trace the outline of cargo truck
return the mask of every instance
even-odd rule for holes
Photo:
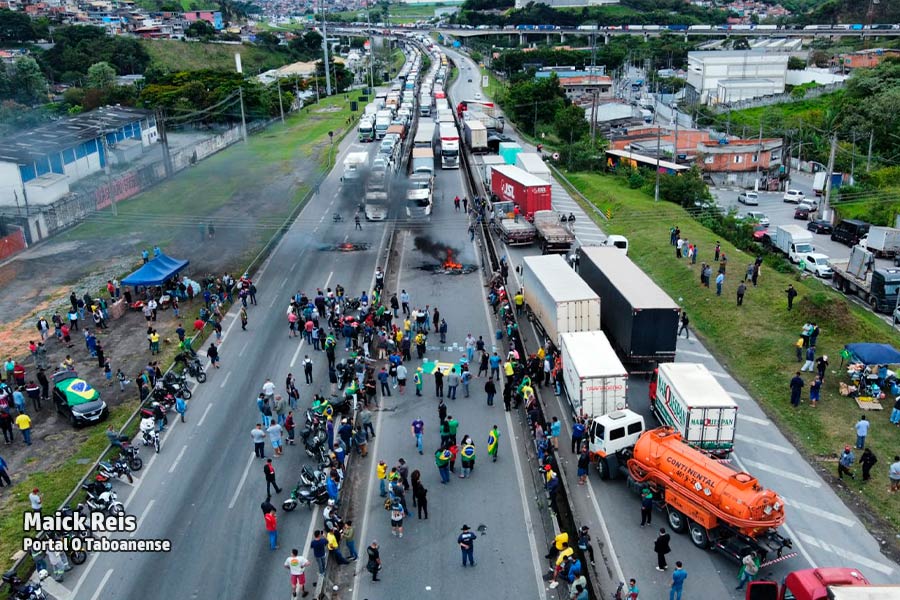
[[[524,257],[523,261],[523,292],[528,316],[545,338],[555,345],[559,345],[559,337],[562,333],[600,330],[601,318],[601,299],[567,264],[564,258],[558,255]]]
[[[381,110],[377,113],[375,121],[375,131],[376,139],[382,139],[386,134],[392,120],[392,112],[386,109],[385,110]]]
[[[559,253],[568,253],[575,240],[574,234],[565,226],[561,223],[559,218],[556,213],[551,210],[539,210],[534,213],[533,218],[533,222],[536,232],[536,238],[542,250],[542,254]]]
[[[512,142],[500,142],[498,145],[498,154],[505,159],[507,165],[515,165],[516,161],[517,155],[522,152],[522,148],[518,143]]]
[[[689,532],[692,543],[699,548],[717,550],[737,562],[754,550],[763,563],[778,558],[787,559],[797,554],[782,554],[792,547],[792,541],[777,531],[785,522],[784,501],[774,491],[764,488],[757,479],[748,473],[734,470],[729,464],[711,457],[685,443],[679,433],[671,427],[662,427],[648,431],[643,431],[643,417],[629,410],[622,410],[598,417],[588,422],[588,450],[596,462],[601,480],[622,477],[627,479],[629,487],[635,491],[648,490],[652,495],[655,508],[666,512],[669,525],[677,533]]]
[[[341,181],[345,183],[361,179],[368,164],[369,157],[367,152],[350,152],[345,158],[343,162],[343,173]]]
[[[517,167],[508,165],[497,165],[491,167],[491,192],[499,201],[511,201],[518,206],[520,215],[530,220],[538,210],[551,210],[551,186],[535,176]]]
[[[534,175],[547,183],[552,185],[553,179],[550,169],[538,153],[522,152],[516,155],[516,166]]]
[[[411,173],[427,173],[433,176],[434,172],[434,157],[432,147],[415,147],[412,152]]]
[[[490,223],[491,228],[507,246],[518,246],[529,245],[534,242],[536,235],[535,227],[524,218],[514,219],[514,203],[510,201],[496,201],[492,203],[494,211]]]
[[[865,236],[860,239],[859,245],[871,252],[877,257],[892,257],[896,256],[900,247],[900,229],[889,227],[871,226]]]
[[[813,234],[809,231],[801,226],[789,224],[776,227],[776,234],[773,243],[775,248],[786,255],[792,263],[798,263],[804,254],[810,253],[814,252],[813,239]]]
[[[375,138],[374,120],[371,118],[365,117],[360,120],[358,128],[358,142],[372,142]]]
[[[683,440],[699,450],[721,459],[727,458],[733,449],[738,406],[703,364],[674,362],[659,365],[654,377],[655,385],[651,385],[651,390],[656,389],[651,401],[652,411],[662,425],[670,426],[680,433]]]
[[[401,141],[405,139],[406,135],[406,126],[402,124],[393,123],[388,127],[386,135],[394,134],[398,135]]]
[[[482,153],[487,152],[488,148],[487,139],[487,130],[481,121],[471,120],[463,120],[463,129],[466,145],[469,149],[471,153]]]
[[[462,120],[464,117],[468,119],[474,119],[482,122],[488,130],[500,133],[504,132],[505,120],[494,103],[489,101],[473,100],[464,100],[457,105],[457,117]]]
[[[455,124],[451,122],[446,124],[442,122],[439,126],[440,145],[441,167],[444,169],[459,169],[460,165],[459,134]]]
[[[827,181],[827,172],[821,171],[814,174],[813,188],[815,195],[820,196],[824,194]],[[831,181],[832,189],[835,189],[841,186],[843,182],[843,173],[832,173]]]
[[[420,120],[417,127],[416,133],[414,137],[413,144],[414,148],[432,147],[434,140],[435,127],[434,123],[424,120]]]
[[[600,331],[567,332],[560,335],[560,345],[563,386],[574,415],[589,418],[596,417],[627,408],[627,389],[628,373],[617,357],[611,345],[604,334]]]
[[[611,246],[580,247],[579,275],[602,299],[604,330],[624,364],[649,372],[657,363],[672,362],[675,356],[680,307],[619,249]]]
[[[874,310],[883,313],[891,313],[897,305],[898,290],[900,290],[900,268],[877,268],[873,270],[874,258],[869,252],[858,246],[853,246],[848,260],[833,260],[829,263],[833,271],[832,280],[834,287],[845,294],[858,296]]]
[[[482,180],[486,189],[489,189],[491,184],[491,171],[493,166],[502,164],[506,164],[504,159],[497,155],[483,155],[478,159],[480,166],[479,171],[482,176]]]
[[[900,584],[874,585],[859,571],[855,569],[839,567],[829,567],[800,570],[792,572],[787,575],[780,586],[776,581],[757,580],[748,583],[745,600],[893,600],[900,597]]]

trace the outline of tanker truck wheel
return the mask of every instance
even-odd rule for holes
[[[668,510],[668,519],[671,529],[678,533],[684,533],[687,529],[687,518],[680,512],[670,507]]]
[[[707,549],[709,546],[709,536],[707,530],[697,523],[691,522],[689,526],[690,537],[694,545],[701,549]]]

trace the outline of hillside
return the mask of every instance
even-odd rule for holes
[[[176,71],[209,69],[233,71],[235,69],[234,54],[239,52],[242,58],[242,62],[245,73],[252,74],[281,66],[290,61],[285,55],[254,46],[242,45],[193,42],[185,42],[173,40],[141,40],[141,44],[150,56],[152,64],[157,65],[169,71]]]
[[[870,2],[858,0],[827,0],[810,11],[811,21],[819,23],[837,22],[842,23],[868,23],[867,14],[870,6]],[[882,1],[871,6],[873,10],[872,17],[872,23],[900,23],[900,2],[895,1]]]

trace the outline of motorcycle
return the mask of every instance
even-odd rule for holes
[[[292,490],[289,498],[284,500],[282,505],[282,509],[287,512],[293,511],[298,505],[302,504],[311,509],[313,504],[323,505],[327,503],[329,497],[324,481],[313,486],[305,485],[301,480]]]
[[[77,565],[82,565],[87,559],[87,552],[83,550],[75,550],[71,548],[71,541],[75,536],[76,534],[72,532],[66,532],[64,533],[51,531],[47,533],[51,539],[58,540],[70,540],[68,546],[69,548],[66,552],[66,556],[71,563]],[[81,531],[77,534],[81,537]]]
[[[70,505],[63,506],[59,511],[62,518],[70,517],[69,518],[73,517],[76,513],[85,515],[86,521],[86,525],[89,526],[90,522],[90,513],[86,509],[84,504],[79,503],[74,510]],[[79,529],[76,533],[80,538],[85,539],[92,536],[90,529]]]
[[[122,456],[112,461],[101,461],[98,465],[98,471],[105,479],[111,479],[114,477],[121,479],[124,475],[130,484],[134,482],[129,466]]]
[[[196,353],[189,354],[183,353],[176,356],[176,362],[180,362],[184,364],[185,370],[188,374],[200,383],[204,383],[206,380],[206,374],[200,361]]]
[[[167,392],[175,396],[179,396],[188,401],[192,397],[192,393],[184,376],[173,371],[168,371],[159,384]]]
[[[106,482],[99,480],[89,484],[83,484],[82,487],[87,493],[85,504],[92,512],[102,512],[112,516],[116,516],[124,513],[124,505],[118,501],[116,493],[112,491],[111,486],[108,481]]]
[[[146,417],[141,420],[140,429],[142,444],[145,446],[153,446],[158,454],[160,450],[160,437],[156,427],[155,421],[151,416],[148,418]]]
[[[16,600],[46,600],[47,597],[42,588],[41,582],[49,576],[49,572],[44,568],[38,573],[39,581],[34,583],[28,581],[24,581],[18,576],[14,570],[8,571],[2,575],[2,581],[10,586],[11,592],[9,598]]]
[[[137,447],[130,444],[123,443],[120,452],[120,457],[124,458],[131,471],[135,472],[141,470],[143,463],[142,459],[139,456],[139,451]]]
[[[320,450],[323,449],[327,450],[326,446],[327,442],[327,437],[325,432],[323,429],[319,429],[314,435],[304,440],[304,447],[308,456],[312,458],[316,457],[320,455]]]

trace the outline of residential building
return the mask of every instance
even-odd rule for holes
[[[543,4],[555,8],[575,7],[596,6],[619,4],[619,0],[535,0],[533,4]],[[524,8],[533,0],[515,0],[515,8]]]
[[[900,57],[900,49],[877,48],[847,53],[843,53],[832,58],[832,66],[841,70],[851,70],[859,68],[871,68],[876,66],[882,62],[886,57]]]
[[[190,11],[183,13],[183,17],[188,24],[202,20],[207,22],[213,26],[217,31],[221,31],[224,27],[221,11]]]
[[[103,169],[108,164],[120,164],[137,158],[145,149],[158,140],[156,121],[152,111],[136,108],[116,106],[105,106],[92,111],[19,132],[0,140],[0,181],[5,182],[0,188],[0,207],[15,207],[20,210],[28,203],[32,209],[52,204],[70,192],[70,185]]]
[[[750,50],[752,51],[701,51],[688,53],[688,66],[687,87],[689,100],[705,104],[712,104],[785,92],[788,57],[786,53],[770,53]]]

